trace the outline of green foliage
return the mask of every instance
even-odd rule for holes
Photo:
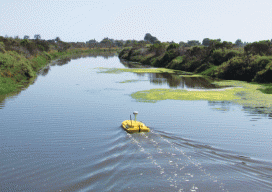
[[[215,77],[215,72],[216,72],[218,67],[213,65],[207,65],[207,68],[199,74],[203,75],[210,76],[212,77]]]
[[[39,50],[43,52],[43,51],[47,51],[45,52],[49,51],[49,43],[47,41],[43,40],[40,40],[36,41],[36,44]]]
[[[211,61],[213,64],[218,66],[232,58],[236,56],[242,55],[242,53],[240,51],[231,49],[224,49],[221,48],[214,50],[211,55],[212,58]]]
[[[128,56],[128,55],[130,48],[127,48],[127,47],[123,49],[122,50],[119,54],[118,57],[124,59],[129,59],[127,58]]]
[[[61,41],[60,37],[56,37],[55,40],[57,42]]]
[[[11,78],[2,77],[0,74],[0,95],[5,95],[11,92],[16,91],[19,86],[20,85],[16,84]]]
[[[175,43],[171,43],[167,48],[167,51],[171,51],[170,50],[179,48],[179,44]]]
[[[260,55],[272,55],[272,52],[271,43],[268,39],[267,41],[263,41],[255,42],[247,44],[244,48],[244,50],[247,55],[251,54],[255,55],[259,54]]]
[[[206,48],[202,46],[194,46],[190,48],[186,51],[186,52],[187,57],[196,57],[200,58],[201,57],[205,57],[206,53]]]
[[[267,82],[271,82],[272,72],[272,62],[268,63],[270,64],[267,64],[266,68],[262,70],[257,73],[254,79],[254,81],[259,82],[265,83]],[[272,89],[270,87],[270,89],[268,91]]]
[[[259,90],[263,93],[268,94],[272,94],[272,83],[267,83],[269,84],[260,84],[264,87],[257,89]]]
[[[20,44],[21,45],[26,47],[29,43],[30,43],[28,39],[25,39],[21,41]]]
[[[179,42],[180,47],[185,47],[186,45],[186,43],[182,41]]]
[[[3,52],[4,54],[5,50],[5,44],[4,43],[0,41],[0,52]]]
[[[237,56],[238,57],[234,57],[217,68],[215,75],[219,78],[225,79],[240,80],[250,81],[254,80],[259,82],[263,82],[271,80],[271,70],[269,66],[271,66],[272,62],[272,57],[270,57],[251,56],[248,60],[243,57]]]
[[[233,48],[233,46],[232,42],[223,41],[222,43],[220,39],[210,39],[209,42],[209,46],[208,46],[211,51],[215,50],[213,49],[218,49],[220,48],[225,49],[229,49]]]
[[[164,67],[199,73],[206,75],[225,79],[229,79],[251,81],[253,80],[261,82],[271,82],[270,74],[271,70],[269,67],[272,60],[272,56],[269,56],[270,46],[269,48],[271,42],[266,41],[256,42],[248,45],[244,48],[238,48],[230,42],[223,41],[222,43],[220,39],[210,39],[206,38],[204,42],[205,46],[195,46],[187,47],[174,43],[156,43],[148,47],[140,49],[135,46],[134,48],[124,50],[119,54],[123,58],[140,62],[157,67]]]
[[[169,63],[166,67],[166,68],[175,69],[181,69],[179,67],[183,61],[183,60],[185,56],[179,56],[177,57],[170,62]]]
[[[9,51],[4,54],[0,52],[1,74],[4,77],[13,77],[18,81],[19,81],[25,77],[28,78],[36,76],[31,66],[31,64],[29,60],[28,60],[24,57],[20,55],[16,52],[12,51]]]
[[[202,45],[207,46],[209,46],[210,43],[210,39],[208,38],[204,38],[202,42]]]
[[[186,43],[190,46],[197,46],[202,44],[197,40],[190,40]]]
[[[172,61],[172,60],[178,56],[179,56],[178,52],[175,48],[175,47],[179,47],[179,45],[177,44],[171,44],[168,48],[166,52],[164,54],[162,58],[158,61],[157,61],[155,66],[158,67],[163,67],[168,66],[166,65]]]
[[[40,40],[41,39],[41,35],[39,34],[35,34],[34,37],[35,40]]]
[[[159,40],[157,38],[153,36],[149,33],[146,33],[144,39],[144,40],[149,42],[153,44],[157,42]]]
[[[153,45],[149,47],[149,51],[151,52],[155,52],[156,56],[163,55],[161,54],[165,53],[167,44],[165,43],[157,43],[153,44]]]
[[[268,88],[261,89],[263,88],[257,89],[264,93],[267,94],[272,94],[272,87],[268,87]]]
[[[243,41],[242,43],[241,39],[237,39],[235,42],[235,45],[239,47],[242,46],[243,46]]]

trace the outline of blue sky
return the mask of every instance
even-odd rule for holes
[[[143,40],[145,34],[150,33],[161,41],[173,41],[177,42],[191,40],[197,40],[201,41],[205,38],[218,39],[235,42],[238,39],[249,42],[272,39],[272,0],[256,0],[118,0],[111,1],[99,0],[14,0],[0,0],[0,36],[18,36],[22,39],[24,35],[29,35],[32,39],[35,34],[40,34],[43,39],[52,39],[58,36],[64,41],[84,42],[94,38],[99,41],[106,37],[126,40],[130,39]]]

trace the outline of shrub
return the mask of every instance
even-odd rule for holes
[[[151,52],[155,52],[156,56],[161,55],[166,51],[166,48],[167,44],[165,43],[157,43],[153,44],[153,45],[149,47],[149,51]]]
[[[244,48],[244,50],[247,55],[251,54],[255,55],[259,54],[260,55],[270,55],[272,54],[271,43],[271,42],[267,40],[268,41],[263,41],[255,42],[247,44]]]
[[[167,48],[167,51],[170,51],[171,49],[175,49],[179,48],[179,44],[175,43],[171,43]]]
[[[21,41],[20,44],[21,45],[25,47],[29,44],[29,40],[27,39],[25,39]]]
[[[20,78],[28,77],[26,78],[28,78],[36,76],[35,75],[31,66],[31,62],[21,55],[20,56],[17,52],[11,51],[9,51],[4,54],[0,53],[0,63],[2,63],[1,68],[2,66],[1,72],[2,70],[2,75],[6,77],[16,77],[14,78],[18,81],[22,80]]]
[[[225,49],[219,48],[221,49],[217,49],[212,52],[211,57],[211,61],[213,64],[218,66],[227,61],[236,56],[242,55],[242,53],[237,50],[229,49]]]
[[[265,83],[266,82],[271,82],[272,72],[272,62],[270,62],[266,67],[264,70],[258,72],[254,78],[253,81]]]
[[[119,55],[119,58],[126,59],[127,59],[128,55],[130,49],[129,48],[125,48],[119,53],[118,57]]]
[[[243,80],[250,81],[254,76],[248,74],[248,66],[245,61],[242,57],[235,57],[224,63],[216,69],[215,75],[220,78],[224,79]]]
[[[265,71],[269,71],[267,68],[268,65],[272,63],[272,57],[255,56],[251,56],[247,61],[244,57],[236,56],[226,62],[225,62],[220,66],[217,69],[216,73],[215,73],[217,77],[225,79],[242,80],[248,81],[252,81],[254,77],[258,74],[260,74],[256,76],[262,76],[266,75],[266,73],[270,74],[271,73]],[[256,81],[260,81],[260,77],[255,77]],[[266,79],[266,77],[263,78]]]
[[[166,67],[166,68],[175,69],[179,69],[179,65],[182,63],[185,56],[179,56],[174,59],[169,63],[168,64]]]
[[[217,70],[218,67],[216,66],[211,65],[207,65],[208,68],[204,71],[201,72],[202,76],[203,75],[214,77],[217,76],[215,74]]]
[[[0,41],[0,52],[4,53],[5,51],[5,44],[4,43]]]

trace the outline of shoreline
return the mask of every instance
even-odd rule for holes
[[[47,66],[51,62],[55,60],[68,58],[75,56],[82,56],[94,53],[101,53],[118,52],[120,49],[116,49],[100,48],[101,49],[93,48],[94,49],[86,48],[76,48],[72,49],[69,49],[65,51],[61,52],[56,51],[42,52],[33,57],[27,58],[22,54],[17,53],[14,51],[5,51],[4,53],[0,52],[0,96],[4,98],[8,96],[16,95],[19,92],[24,88],[28,87],[31,83],[37,76],[40,70]]]

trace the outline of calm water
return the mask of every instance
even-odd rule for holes
[[[154,103],[140,103],[131,98],[130,94],[137,91],[155,88],[194,89],[214,88],[207,80],[198,78],[177,78],[177,76],[166,74],[138,74],[130,73],[112,74],[98,73],[97,67],[113,67],[117,68],[132,67],[125,63],[121,63],[117,57],[104,57],[100,56],[68,60],[57,63],[44,69],[33,84],[16,96],[5,99],[1,104],[0,115],[1,120],[0,129],[0,191],[255,191],[272,191],[272,121],[271,117],[255,113],[231,102],[185,101],[167,100]],[[120,126],[122,121],[128,119],[134,110],[139,111],[138,120],[142,121],[151,128],[151,133],[127,134]],[[119,83],[126,80],[141,80],[131,83]]]

